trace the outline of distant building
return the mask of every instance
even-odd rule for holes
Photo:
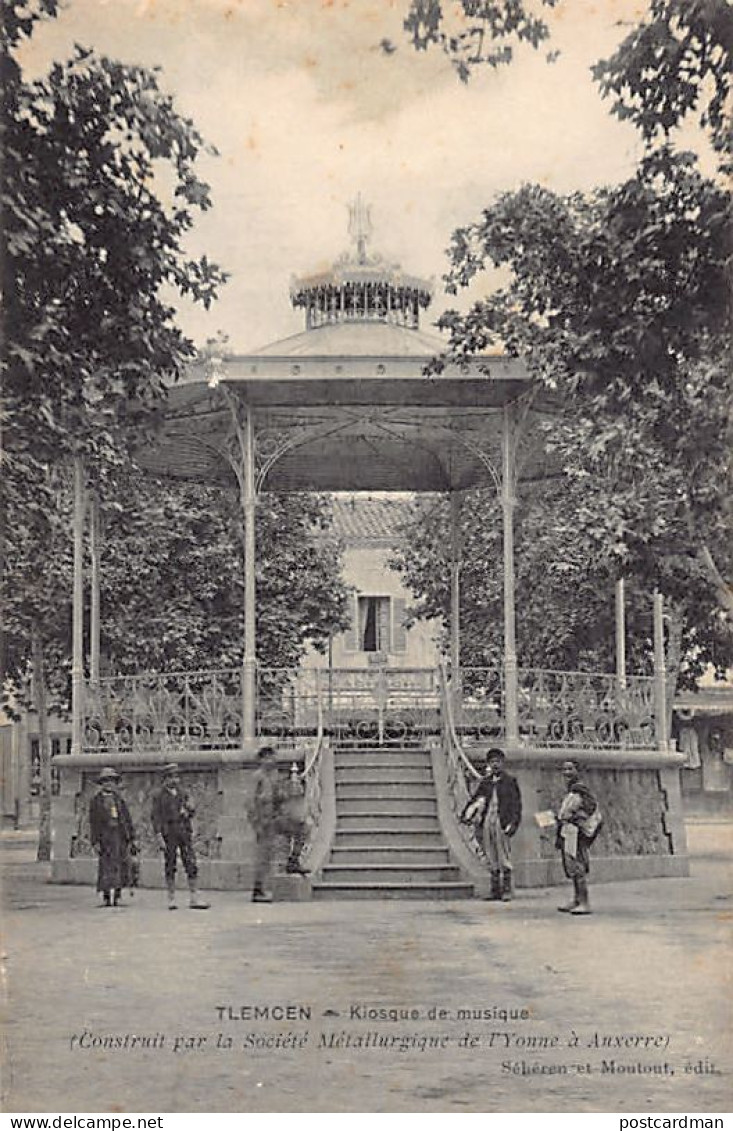
[[[730,815],[733,810],[733,684],[730,680],[713,682],[703,676],[697,689],[678,693],[674,701],[673,735],[686,760],[681,772],[682,793],[687,814],[704,815]]]
[[[397,529],[405,514],[405,502],[399,499],[358,495],[334,497],[334,529],[344,546],[343,579],[352,590],[350,597],[350,624],[347,630],[334,636],[327,655],[311,650],[304,660],[304,666],[310,668],[361,669],[380,664],[391,669],[414,669],[435,668],[438,658],[437,638],[441,629],[439,621],[420,621],[406,627],[406,612],[411,596],[404,586],[400,574],[387,564],[394,549]]]

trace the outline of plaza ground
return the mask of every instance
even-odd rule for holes
[[[592,890],[595,914],[585,919],[556,914],[564,888],[522,891],[513,903],[396,901],[251,904],[247,893],[212,892],[210,912],[189,911],[183,894],[178,912],[168,912],[161,891],[142,890],[121,910],[98,910],[92,889],[50,885],[46,866],[36,864],[30,834],[3,833],[6,989],[4,1110],[12,1112],[466,1112],[519,1111],[717,1112],[730,1110],[733,1096],[731,1007],[733,900],[733,825],[722,822],[690,825],[691,878],[600,884]],[[289,1004],[298,1016],[279,1020],[277,1007]],[[254,1019],[254,1006],[268,1006],[271,1016]],[[528,1014],[502,1021],[500,1009]],[[110,1036],[119,1047],[103,1047]]]

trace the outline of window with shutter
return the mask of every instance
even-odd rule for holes
[[[392,651],[395,653],[402,653],[406,652],[406,630],[405,626],[406,604],[405,598],[397,597],[392,599]]]
[[[359,647],[358,638],[358,615],[359,613],[358,600],[355,593],[349,601],[350,623],[344,635],[344,651],[353,652],[357,651]]]
[[[358,634],[356,646],[358,650],[371,653],[389,651],[391,636],[391,598],[383,596],[362,596],[358,598],[356,622]]]

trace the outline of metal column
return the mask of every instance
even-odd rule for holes
[[[84,487],[84,469],[81,455],[77,455],[74,460],[73,550],[72,640],[72,741],[71,750],[72,754],[80,754],[82,743],[83,688],[84,673],[83,668],[83,551],[85,494]]]
[[[616,583],[615,596],[615,623],[616,645],[616,670],[617,682],[619,689],[626,689],[626,651],[625,628],[625,587],[624,578],[619,578]]]
[[[504,614],[504,664],[505,686],[505,739],[509,747],[518,745],[519,735],[515,603],[514,547],[513,519],[515,503],[515,483],[513,411],[507,404],[503,411],[502,452],[502,486],[501,495],[503,520]]]
[[[244,648],[242,693],[243,697],[243,740],[254,740],[256,732],[256,543],[255,529],[256,509],[255,451],[254,419],[251,408],[245,404],[242,434],[242,497],[244,517]]]
[[[664,639],[664,628],[663,597],[660,591],[655,589],[654,593],[653,622],[654,644],[654,664],[655,716],[657,748],[662,752],[666,752],[668,748],[667,735],[666,672],[666,665]]]

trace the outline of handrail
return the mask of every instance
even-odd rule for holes
[[[307,779],[321,755],[325,731],[324,726],[323,704],[321,695],[320,672],[316,668],[316,697],[317,719],[317,730],[313,753],[307,761],[301,776],[303,780]]]
[[[439,665],[442,696],[445,712],[447,738],[451,747],[458,756],[466,770],[476,779],[480,779],[481,775],[475,768],[463,750],[456,730],[453,711],[452,695],[448,686],[447,672],[444,658],[439,656]]]
[[[461,822],[461,816],[470,797],[470,791],[467,778],[479,780],[482,776],[475,768],[463,750],[456,730],[445,664],[442,656],[439,661],[439,669],[444,723],[443,727],[444,753],[447,762],[446,782],[452,811],[448,818],[454,830],[453,834],[469,853],[474,863],[485,863],[485,855],[481,841],[477,835],[473,825],[469,826]]]

